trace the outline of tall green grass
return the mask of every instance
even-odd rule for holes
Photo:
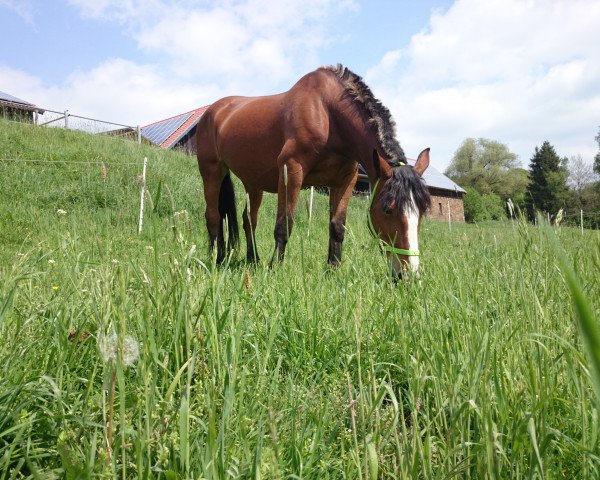
[[[0,122],[0,157],[23,160],[0,160],[0,472],[0,477],[215,478],[597,478],[600,474],[598,403],[593,390],[593,357],[585,349],[569,293],[571,267],[590,315],[589,324],[597,327],[600,292],[600,239],[597,233],[563,229],[552,233],[521,223],[498,223],[476,226],[425,222],[422,235],[422,281],[396,285],[387,278],[387,267],[366,227],[365,199],[351,200],[342,267],[333,273],[327,269],[328,199],[317,193],[311,224],[307,214],[308,194],[304,191],[284,263],[273,269],[246,266],[238,252],[224,268],[215,268],[207,250],[199,174],[193,158],[92,135]],[[140,357],[133,366],[102,361],[97,340],[113,332],[122,340],[129,334],[139,342]],[[267,195],[259,216],[258,251],[265,260],[272,254],[275,197]],[[143,233],[137,236],[138,180],[144,155],[148,157],[148,199]],[[106,440],[111,404],[113,408],[111,451]],[[551,237],[555,234],[564,252],[559,259]],[[93,161],[107,164],[107,179],[102,181],[100,164]],[[27,160],[65,160],[61,163],[23,162]],[[237,182],[239,206],[245,195]]]

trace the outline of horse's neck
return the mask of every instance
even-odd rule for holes
[[[377,138],[368,125],[368,119],[358,105],[349,99],[341,102],[337,101],[329,103],[329,115],[335,118],[335,124],[339,130],[338,133],[346,147],[346,153],[347,157],[356,159],[365,171],[372,185],[376,180],[377,176],[373,162],[373,151],[379,148],[379,143]],[[339,94],[335,98],[339,98]]]
[[[367,147],[368,153],[366,152],[359,156],[358,162],[366,172],[371,188],[373,188],[374,184],[382,177],[386,168],[380,161],[379,164],[379,172],[376,172],[373,159],[373,151],[378,148],[375,144],[371,147]]]

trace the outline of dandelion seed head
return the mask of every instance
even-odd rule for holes
[[[101,336],[98,340],[98,346],[101,357],[104,363],[116,363],[119,350],[119,342],[116,334]],[[139,345],[135,338],[127,334],[123,339],[122,344],[122,357],[123,365],[127,367],[135,364],[139,357]]]

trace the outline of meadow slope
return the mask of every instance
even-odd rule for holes
[[[342,267],[335,272],[327,271],[328,200],[316,193],[313,219],[307,220],[308,192],[304,191],[284,263],[273,269],[246,266],[238,253],[225,268],[215,268],[207,252],[200,179],[193,157],[84,133],[0,122],[0,478],[312,478],[349,478],[598,478],[600,474],[600,433],[598,407],[570,296],[548,236],[557,235],[597,317],[600,305],[600,234],[563,228],[554,233],[519,222],[451,226],[426,220],[421,234],[422,282],[396,285],[388,280],[386,264],[366,227],[366,199],[351,199]],[[272,253],[275,196],[266,195],[259,217],[257,244],[263,260]],[[142,157],[148,157],[148,192],[143,233],[137,235]],[[245,195],[237,182],[238,206]],[[124,352],[113,360],[111,349]]]

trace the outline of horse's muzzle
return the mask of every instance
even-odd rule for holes
[[[394,282],[397,282],[403,280],[420,279],[419,268],[419,257],[408,257],[404,259],[397,255],[390,255],[391,269]]]

